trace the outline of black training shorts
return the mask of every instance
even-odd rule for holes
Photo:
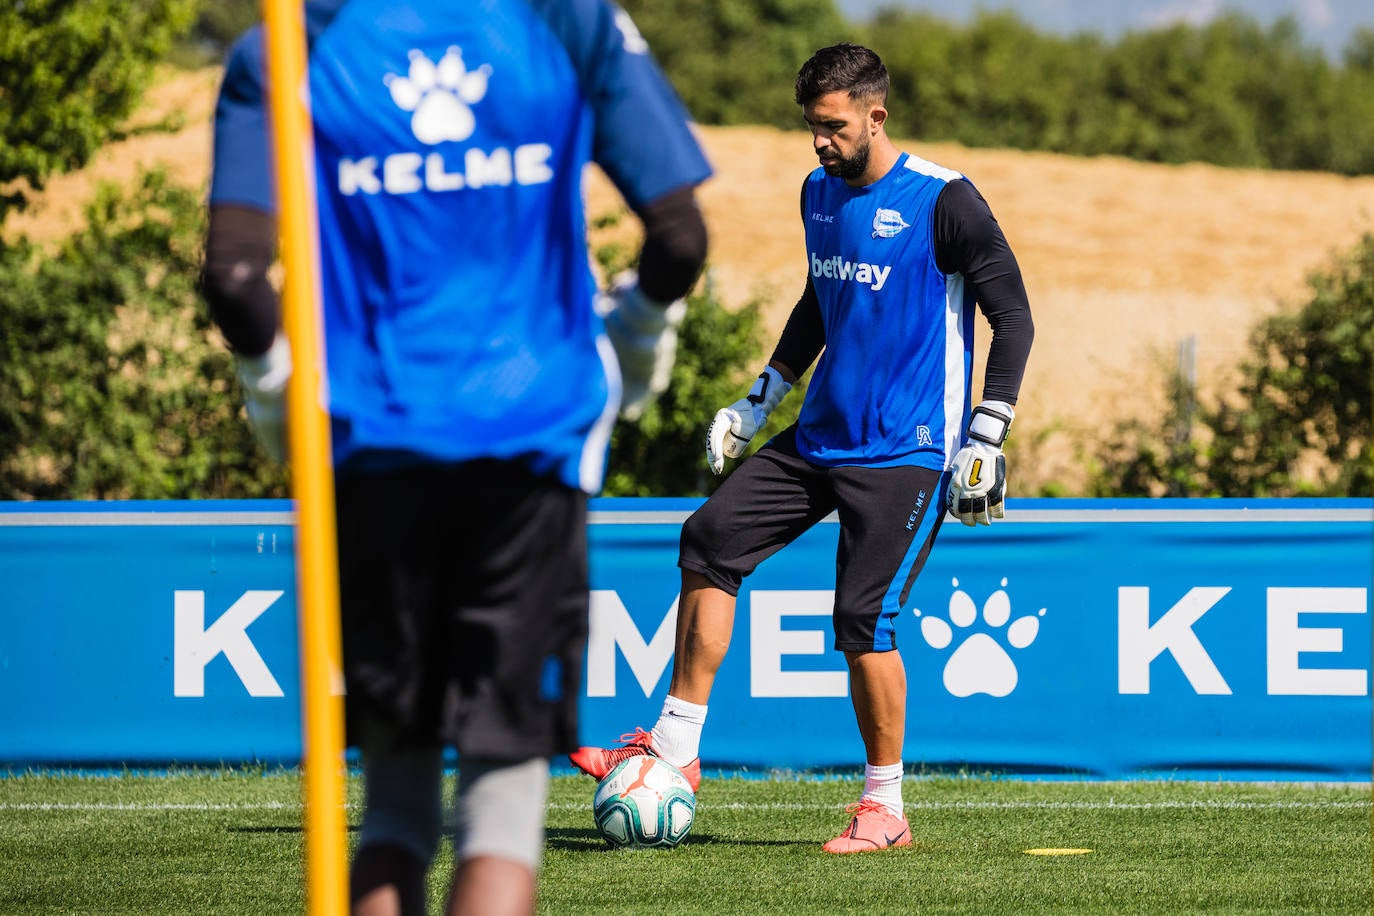
[[[834,610],[835,649],[842,651],[885,651],[895,648],[894,623],[930,551],[945,514],[944,496],[948,474],[916,466],[872,468],[854,466],[826,467],[810,464],[797,453],[795,426],[785,430],[739,466],[703,506],[686,521],[681,533],[679,567],[700,573],[733,596],[757,566],[834,510],[840,523]]]
[[[355,743],[361,714],[394,723],[401,743],[452,745],[472,757],[513,761],[565,753],[577,747],[577,714],[589,611],[586,495],[510,463],[480,461],[458,465],[419,465],[376,472],[340,472],[337,488],[341,605],[350,743]]]

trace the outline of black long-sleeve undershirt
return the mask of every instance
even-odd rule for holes
[[[983,397],[1015,405],[1035,332],[1020,267],[986,201],[967,180],[949,181],[938,198],[932,217],[933,252],[938,269],[945,273],[960,273],[971,286],[977,301],[993,332],[985,369]],[[813,280],[808,273],[805,289],[789,317],[771,359],[786,368],[797,378],[814,362],[825,345],[824,328]]]

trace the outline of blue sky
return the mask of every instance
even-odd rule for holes
[[[838,7],[848,18],[863,20],[877,8],[894,6],[928,11],[959,22],[967,21],[978,9],[1013,10],[1024,20],[1045,31],[1065,34],[1084,31],[1099,32],[1113,39],[1128,30],[1141,30],[1177,22],[1202,24],[1226,11],[1237,10],[1267,25],[1284,14],[1297,18],[1306,43],[1323,48],[1336,60],[1356,28],[1374,29],[1374,0],[1186,0],[837,0]]]

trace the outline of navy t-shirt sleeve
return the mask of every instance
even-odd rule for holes
[[[238,40],[229,54],[215,111],[213,161],[209,200],[212,205],[238,205],[270,213],[276,211],[266,97],[263,34],[261,27],[255,27]]]
[[[653,59],[651,51],[626,12],[601,0],[532,0],[531,5],[567,50],[595,115],[593,159],[606,173],[630,206],[636,210],[672,191],[703,182],[712,171],[689,125],[689,114]]]
[[[986,367],[983,398],[1016,403],[1034,335],[1030,307],[1019,265],[999,225],[985,200],[969,181],[957,180],[948,183],[938,199],[933,216],[933,241],[937,267],[945,273],[960,273],[971,284],[976,298],[993,331]]]

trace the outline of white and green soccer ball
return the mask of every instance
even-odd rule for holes
[[[614,847],[676,847],[690,832],[694,819],[696,801],[694,793],[681,771],[657,757],[644,755],[628,758],[617,765],[598,785],[593,802],[595,823],[603,838]]]

